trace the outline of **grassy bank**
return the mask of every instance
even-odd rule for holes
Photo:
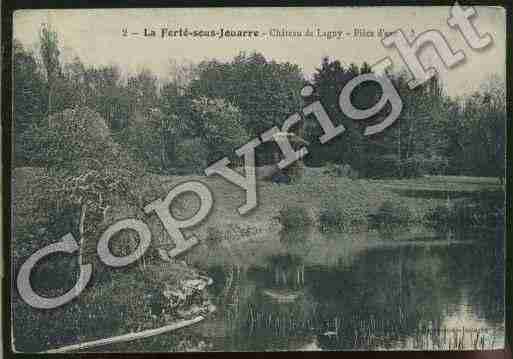
[[[384,223],[396,223],[401,225],[420,224],[435,220],[475,220],[480,209],[490,212],[501,205],[504,194],[502,187],[495,178],[443,176],[430,176],[404,180],[381,180],[353,179],[322,175],[320,171],[318,175],[305,176],[289,185],[280,185],[262,181],[257,182],[258,190],[258,207],[246,215],[240,216],[237,209],[245,203],[245,191],[220,177],[190,176],[162,176],[149,174],[141,181],[140,190],[144,205],[164,196],[177,184],[192,180],[201,181],[209,187],[214,197],[214,206],[209,216],[197,227],[184,230],[185,235],[194,235],[202,239],[211,239],[217,241],[261,240],[276,236],[283,229],[291,230],[309,225],[328,230],[352,231],[365,229],[369,225]],[[35,192],[42,190],[45,174],[39,169],[25,169],[15,170],[16,189],[14,206],[17,224],[16,232],[32,229],[28,236],[34,238],[44,229],[47,213],[37,209]],[[143,214],[142,208],[129,208],[121,206],[111,207],[103,227],[121,218],[140,216],[149,224],[155,244],[160,247],[173,246],[167,234],[156,216]],[[199,200],[192,194],[185,194],[174,200],[172,208],[175,215],[190,217],[198,210]],[[450,212],[459,206],[467,208],[462,214]],[[476,203],[488,203],[476,207]],[[27,243],[19,243],[23,248]],[[465,201],[472,202],[468,207]]]
[[[214,197],[214,205],[208,217],[198,226],[184,230],[185,236],[194,235],[204,240],[224,241],[261,240],[277,236],[282,229],[291,230],[311,225],[321,230],[358,231],[377,224],[398,224],[402,226],[432,222],[465,221],[475,225],[493,215],[494,211],[502,205],[504,193],[496,178],[459,177],[453,176],[430,176],[404,180],[373,180],[328,176],[322,174],[305,176],[289,185],[280,185],[258,180],[258,207],[243,217],[236,210],[245,203],[245,191],[220,177],[190,176],[162,176],[147,174],[139,186],[144,205],[164,196],[177,184],[192,180],[201,181],[209,187]],[[33,239],[45,231],[48,213],[38,209],[35,192],[43,190],[45,175],[41,169],[25,169],[15,169],[16,188],[14,207],[16,218],[16,232],[22,233],[24,237]],[[150,227],[155,245],[160,248],[174,245],[156,216],[144,214],[140,208],[119,205],[111,207],[102,226],[110,225],[119,219],[136,216],[144,218]],[[172,209],[175,216],[191,217],[199,207],[199,200],[192,194],[184,194],[173,201]],[[16,241],[15,246],[23,247],[23,254],[27,254],[41,246],[41,241],[33,248],[25,238],[23,242]]]
[[[207,237],[209,230],[215,229],[216,238],[239,240],[267,238],[283,229],[300,228],[311,224],[321,229],[332,229],[346,231],[355,231],[377,223],[395,223],[405,226],[412,224],[425,224],[432,221],[434,214],[442,208],[453,207],[470,199],[478,202],[484,200],[493,205],[501,206],[503,193],[502,188],[494,178],[486,178],[439,176],[405,180],[377,180],[355,179],[325,176],[306,177],[289,185],[281,185],[265,182],[258,182],[258,207],[246,216],[240,216],[236,209],[245,203],[245,193],[237,187],[218,177],[182,177],[176,176],[163,179],[167,190],[174,184],[190,179],[200,180],[209,186],[214,196],[215,202],[214,207],[208,219],[193,231]]]

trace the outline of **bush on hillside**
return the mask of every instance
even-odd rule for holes
[[[321,208],[319,214],[319,223],[321,231],[334,230],[340,230],[347,231],[354,227],[366,224],[366,210],[362,205],[348,206],[346,201],[342,198],[335,196],[326,200],[321,204]]]
[[[172,166],[175,170],[172,172],[180,172],[180,174],[202,174],[207,165],[208,152],[202,142],[199,138],[194,138],[192,139],[188,139],[178,142],[175,148],[176,159]]]
[[[341,164],[331,163],[332,162],[328,163],[323,173],[329,176],[340,177],[344,177],[352,179],[356,179],[360,176],[359,175],[358,171],[354,169],[348,164]]]
[[[436,207],[426,214],[426,219],[429,224],[435,227],[460,226],[470,225],[473,226],[495,226],[501,224],[504,219],[504,214],[503,201],[497,199],[493,198],[469,198],[448,203]]]
[[[408,224],[412,220],[413,216],[410,210],[407,206],[387,200],[382,203],[377,212],[373,214],[369,214],[369,222],[374,225],[385,226],[391,226]]]
[[[302,228],[309,226],[312,222],[307,210],[303,207],[292,205],[286,205],[280,209],[278,215],[278,219],[282,226],[284,230],[288,230]]]

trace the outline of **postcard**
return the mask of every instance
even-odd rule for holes
[[[506,9],[492,6],[454,6],[157,8],[18,10],[13,13],[12,71],[11,253],[11,347],[14,352],[76,353],[89,352],[212,352],[404,350],[485,350],[505,348],[505,287]]]

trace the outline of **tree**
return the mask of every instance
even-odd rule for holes
[[[178,95],[184,95],[188,87],[193,80],[198,78],[199,71],[199,67],[195,64],[193,62],[187,61],[180,63],[178,63],[174,58],[169,61],[171,84],[176,88]]]
[[[53,115],[50,121],[51,125],[47,135],[48,161],[50,177],[54,183],[57,213],[62,208],[74,208],[80,213],[78,227],[81,245],[81,259],[84,251],[88,249],[89,239],[97,238],[99,225],[105,218],[106,211],[112,203],[120,198],[131,203],[138,203],[138,199],[131,190],[132,186],[136,186],[136,181],[141,175],[139,168],[119,147],[112,139],[108,127],[103,119],[95,112],[87,108],[83,107],[69,110]]]
[[[21,43],[15,39],[13,46],[13,69],[14,79],[13,86],[14,118],[15,150],[15,160],[24,162],[31,160],[33,156],[34,140],[30,130],[31,126],[40,125],[46,111],[46,84],[33,53],[24,49]]]
[[[313,78],[314,92],[309,101],[320,101],[333,121],[344,125],[346,129],[343,135],[332,140],[327,144],[320,144],[318,140],[322,130],[313,122],[307,122],[307,137],[312,144],[311,154],[305,161],[310,165],[322,165],[328,162],[348,164],[364,176],[402,176],[413,171],[403,171],[403,167],[414,167],[414,173],[427,163],[431,164],[440,157],[444,144],[439,135],[441,118],[445,116],[442,105],[443,97],[438,79],[434,78],[429,82],[412,90],[408,87],[405,74],[387,74],[402,99],[403,107],[402,112],[391,127],[380,133],[367,137],[363,135],[364,129],[369,123],[378,122],[392,109],[387,105],[377,114],[365,121],[355,121],[348,117],[339,107],[339,95],[347,83],[361,74],[370,73],[372,68],[365,62],[360,67],[354,64],[344,67],[340,61],[324,58]],[[373,106],[380,100],[382,88],[376,83],[369,81],[361,84],[352,91],[351,102],[355,108],[365,109]]]
[[[146,117],[136,113],[137,118],[130,121],[126,127],[118,131],[114,136],[117,143],[126,148],[128,153],[142,165],[145,169],[152,171],[157,171],[161,170],[161,122],[157,117],[150,113]]]
[[[482,118],[483,122],[482,128],[487,132],[487,146],[488,152],[493,164],[491,170],[491,174],[498,177],[501,184],[504,182],[505,171],[506,131],[507,112],[506,95],[506,85],[503,79],[496,75],[491,75],[483,84],[481,88],[484,94],[483,99],[483,103],[486,113]]]
[[[386,135],[390,146],[397,149],[397,167],[399,176],[417,176],[423,174],[438,174],[445,168],[447,160],[445,150],[447,146],[447,136],[445,132],[445,126],[448,114],[448,100],[441,90],[440,80],[436,76],[424,84],[419,86],[414,89],[410,89],[407,83],[407,76],[404,72],[393,77],[393,82],[400,95],[403,105],[402,113],[397,120],[393,130]]]
[[[176,153],[176,146],[178,141],[185,136],[189,129],[191,115],[190,100],[182,94],[184,89],[180,83],[174,81],[164,84],[160,92],[159,107],[158,107],[161,118],[162,157],[166,159],[163,162],[163,168],[171,164],[172,165],[177,162]]]
[[[453,118],[451,122],[447,127],[451,136],[451,165],[453,173],[481,176],[495,176],[502,180],[504,173],[505,155],[506,106],[505,83],[496,77],[490,77],[482,86],[480,92],[476,92],[454,105]]]
[[[165,145],[162,139],[164,121],[161,112],[158,108],[159,102],[157,87],[157,78],[149,69],[144,69],[134,75],[128,77],[126,86],[121,90],[119,105],[123,109],[127,104],[128,114],[128,118],[126,123],[121,123],[111,127],[118,129],[114,136],[118,142],[127,148],[131,155],[148,169],[153,170],[162,170],[164,166],[162,154]],[[114,88],[114,76],[108,81],[104,81],[104,84],[111,83],[110,87]],[[108,74],[106,70],[103,75]]]
[[[60,51],[58,47],[58,35],[48,24],[44,24],[41,26],[40,39],[40,48],[41,56],[46,73],[48,90],[47,88],[48,100],[48,116],[54,111],[53,105],[54,87],[56,80],[61,73],[60,60],[59,62]]]
[[[233,156],[234,150],[244,144],[250,138],[242,124],[242,114],[238,108],[223,99],[214,99],[202,97],[192,101],[192,120],[191,129],[194,135],[201,139],[208,152],[208,162],[211,163],[226,156]]]
[[[72,63],[64,65],[63,76],[72,89],[69,96],[74,96],[73,103],[82,106],[86,106],[98,112],[104,118],[111,129],[117,129],[122,121],[128,117],[128,105],[131,99],[123,98],[125,92],[121,83],[121,70],[116,66],[85,67],[80,60],[76,57]]]
[[[323,105],[332,121],[338,124],[342,123],[346,129],[343,135],[336,138],[325,144],[321,144],[318,139],[322,132],[318,125],[312,121],[306,121],[306,136],[312,145],[311,155],[306,158],[306,163],[313,166],[320,165],[330,162],[348,164],[359,170],[363,169],[365,161],[365,151],[363,147],[366,140],[363,136],[364,124],[350,119],[340,110],[338,98],[340,93],[346,84],[361,73],[370,71],[369,67],[365,62],[361,68],[353,64],[345,68],[339,60],[331,60],[327,57],[322,60],[321,66],[317,70],[313,77],[314,92],[308,102],[320,101]],[[379,94],[372,82],[365,82],[359,88],[352,100],[356,107],[365,108],[372,106],[375,97]]]
[[[131,99],[132,103],[131,114],[139,115],[143,117],[150,115],[151,109],[155,108],[158,104],[157,77],[148,69],[144,69],[136,74],[128,77],[126,89],[128,97]]]
[[[77,58],[72,64],[61,64],[58,34],[49,24],[42,24],[39,38],[40,42],[40,54],[45,72],[47,84],[47,118],[49,122],[52,115],[74,107],[84,105],[82,93],[82,81],[77,82],[77,78],[81,79],[82,75],[83,66]],[[50,121],[47,126],[51,126]],[[66,66],[68,71],[65,71]]]
[[[255,137],[273,126],[280,126],[287,117],[301,110],[302,100],[299,92],[305,82],[300,68],[290,63],[267,60],[261,53],[255,53],[249,54],[241,53],[229,62],[222,62],[215,60],[207,61],[199,64],[197,76],[190,83],[187,93],[191,98],[198,98],[202,97],[223,99],[239,109],[242,117],[241,124],[250,136]],[[266,151],[264,145],[257,153],[257,161],[274,161],[271,151]]]

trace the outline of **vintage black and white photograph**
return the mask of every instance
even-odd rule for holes
[[[12,127],[3,129],[12,136],[11,189],[10,287],[11,351],[32,353],[139,352],[217,352],[403,350],[444,351],[504,349],[505,336],[506,62],[506,12],[503,7],[455,5],[450,6],[149,8],[22,10],[13,12],[12,71]]]

